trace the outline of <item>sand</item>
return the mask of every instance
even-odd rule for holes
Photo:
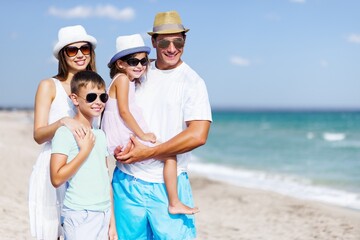
[[[207,179],[194,173],[189,172],[195,201],[201,212],[196,215],[196,222],[198,233],[198,239],[249,239],[280,240],[297,239],[301,240],[314,239],[360,240],[360,211],[353,210],[311,201],[307,201],[260,190],[243,188]],[[32,239],[29,229],[27,197],[28,193],[28,182],[31,171],[41,147],[35,143],[32,137],[32,121],[33,113],[29,111],[0,111],[0,190],[0,209],[1,213],[0,222],[0,239],[4,240],[11,239]]]

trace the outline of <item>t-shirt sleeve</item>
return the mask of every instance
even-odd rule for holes
[[[212,121],[212,117],[208,94],[205,83],[201,78],[196,81],[192,81],[191,84],[186,85],[186,91],[184,105],[184,121],[201,120],[205,120]]]
[[[73,136],[70,130],[65,127],[60,127],[56,132],[52,140],[52,153],[58,153],[63,154],[69,156],[71,145],[70,143],[72,142],[74,137]]]
[[[102,141],[104,148],[105,157],[108,157],[110,155],[108,151],[106,137],[105,132],[101,130],[102,134],[101,133],[102,139]]]

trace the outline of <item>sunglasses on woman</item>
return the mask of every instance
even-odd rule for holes
[[[171,42],[174,44],[175,48],[180,49],[184,47],[185,41],[183,38],[177,38],[172,41],[164,39],[157,41],[157,46],[160,48],[164,49],[168,48]]]
[[[138,59],[136,58],[129,58],[131,59],[127,59],[126,61],[129,66],[136,66],[140,63],[143,67],[144,66],[148,64],[148,62],[147,58]]]
[[[79,48],[75,46],[71,46],[67,47],[64,49],[66,54],[68,57],[72,57],[76,56],[79,50],[81,51],[83,55],[89,55],[91,52],[91,46],[88,44],[84,45],[83,45]]]
[[[86,98],[83,98],[79,96],[81,98],[85,100],[89,103],[90,103],[94,102],[97,98],[99,95],[99,97],[101,101],[101,102],[106,103],[108,99],[108,94],[106,93],[97,94],[95,93],[88,93],[86,96]]]

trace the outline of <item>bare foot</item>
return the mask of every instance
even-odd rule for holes
[[[183,214],[192,215],[198,213],[200,210],[199,211],[198,207],[191,208],[179,201],[175,204],[173,204],[169,205],[168,209],[170,214]]]

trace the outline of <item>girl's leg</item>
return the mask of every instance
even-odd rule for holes
[[[200,211],[197,207],[192,208],[188,206],[183,204],[179,199],[178,197],[177,184],[177,163],[176,158],[169,158],[164,161],[164,171],[163,169],[164,180],[168,196],[169,202],[169,213],[172,214],[194,214]]]

